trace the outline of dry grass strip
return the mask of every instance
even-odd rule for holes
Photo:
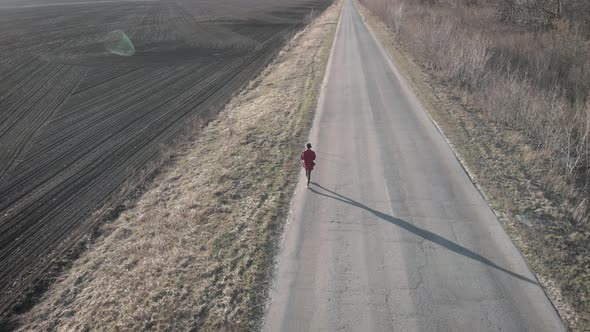
[[[298,153],[305,142],[311,123],[337,22],[340,6],[339,2],[328,9],[283,49],[277,59],[243,92],[232,100],[223,112],[192,142],[181,148],[174,161],[135,204],[104,229],[103,234],[74,264],[70,271],[50,289],[39,304],[20,318],[23,330],[175,330],[250,330],[258,327],[258,319],[264,308],[265,292],[278,239],[299,169]]]

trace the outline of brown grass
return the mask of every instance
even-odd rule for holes
[[[526,258],[533,271],[537,274],[561,315],[572,329],[590,332],[590,231],[587,219],[587,201],[584,186],[572,183],[580,174],[574,165],[578,164],[585,158],[583,150],[588,148],[586,135],[589,117],[587,104],[579,105],[573,113],[573,104],[553,88],[536,86],[533,79],[525,80],[514,72],[496,73],[488,71],[493,57],[482,67],[478,65],[487,53],[474,46],[472,52],[465,51],[472,43],[481,45],[482,34],[475,33],[469,38],[462,34],[466,45],[461,52],[465,52],[459,59],[468,62],[455,78],[448,73],[458,72],[438,65],[451,59],[425,59],[421,50],[431,52],[430,56],[447,57],[446,52],[457,55],[443,45],[434,50],[438,37],[426,35],[433,30],[441,30],[433,33],[453,39],[456,32],[456,26],[442,19],[426,24],[420,20],[420,15],[429,17],[417,7],[403,10],[406,14],[402,29],[422,29],[417,40],[425,40],[429,46],[409,45],[409,41],[399,34],[395,24],[386,26],[381,18],[374,15],[361,6],[361,11],[397,65],[407,78],[414,91],[445,134],[472,178],[494,209],[513,240]],[[461,50],[463,44],[452,44]]]
[[[21,330],[141,330],[146,329],[169,330],[250,330],[256,327],[266,299],[265,291],[277,241],[299,169],[297,156],[309,130],[339,13],[339,3],[329,8],[282,50],[277,59],[242,93],[231,101],[225,110],[199,134],[196,140],[183,147],[175,155],[173,163],[161,173],[138,201],[102,230],[102,236],[75,262],[69,272],[49,290],[40,303],[29,312],[20,317]]]

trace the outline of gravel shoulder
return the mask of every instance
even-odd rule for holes
[[[229,103],[216,119],[208,124],[192,141],[173,153],[169,164],[136,201],[127,203],[127,208],[118,218],[102,227],[101,234],[61,279],[52,286],[37,306],[19,317],[20,330],[144,330],[251,330],[256,328],[258,319],[264,308],[269,274],[272,270],[277,242],[281,232],[300,166],[296,157],[308,135],[338,18],[340,3],[330,7],[305,29],[294,37],[265,71]]]

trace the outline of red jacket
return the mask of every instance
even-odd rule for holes
[[[303,165],[306,170],[313,170],[314,164],[315,166],[314,160],[316,159],[316,155],[314,151],[307,149],[308,150],[304,150],[301,154],[301,160],[302,160],[304,165]]]

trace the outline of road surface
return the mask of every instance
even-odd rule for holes
[[[317,113],[310,138],[319,157],[310,188],[305,188],[303,178],[296,190],[282,248],[263,331],[563,331],[564,327],[550,302],[485,201],[467,176],[444,139],[407,88],[366,26],[352,1],[345,0]]]

